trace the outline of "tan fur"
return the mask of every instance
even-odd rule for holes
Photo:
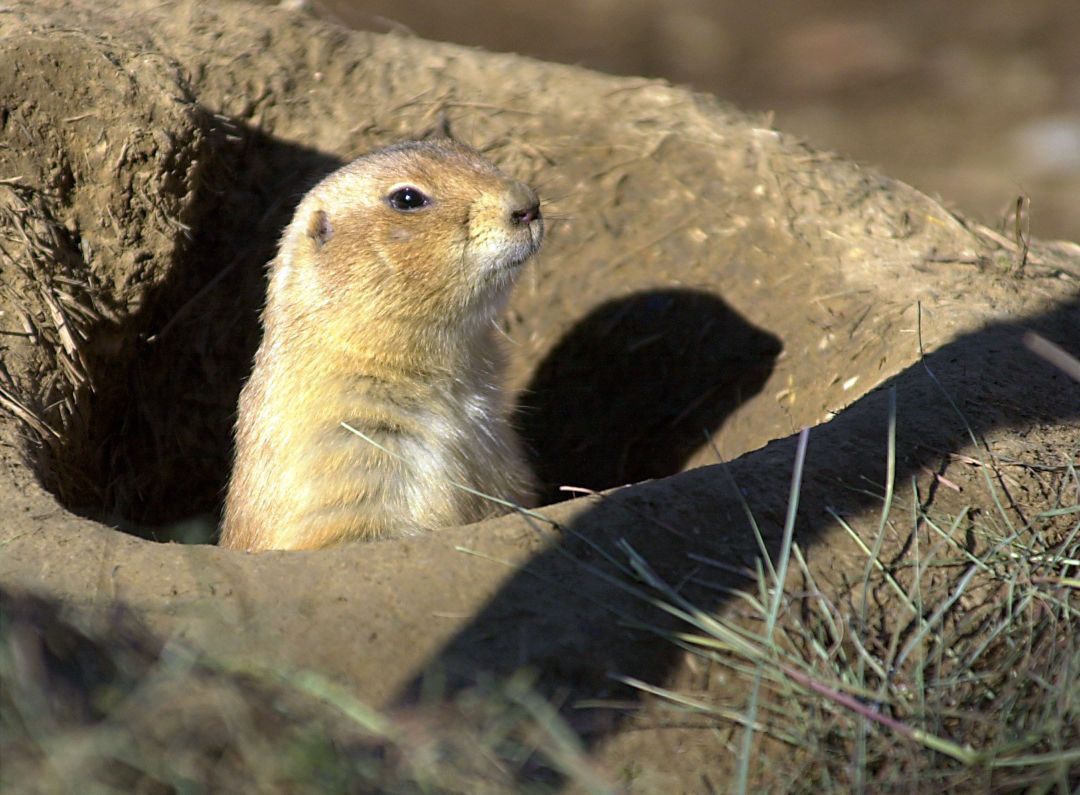
[[[463,486],[523,505],[532,502],[532,480],[507,417],[500,382],[504,363],[494,324],[522,265],[538,248],[544,231],[534,191],[507,177],[471,149],[450,141],[408,142],[366,155],[327,177],[301,200],[272,264],[262,339],[251,376],[240,397],[234,470],[230,481],[220,545],[249,550],[315,548],[352,539],[370,539],[474,521],[507,510],[458,486]],[[408,212],[394,209],[387,197],[401,186],[413,186],[431,199],[430,205]],[[364,433],[371,442],[342,427],[344,422]]]

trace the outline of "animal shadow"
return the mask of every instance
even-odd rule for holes
[[[605,302],[580,321],[548,355],[521,396],[515,420],[532,455],[534,470],[542,483],[541,503],[550,503],[570,496],[558,490],[563,484],[599,490],[681,472],[691,456],[740,404],[757,394],[771,374],[782,345],[778,337],[751,324],[716,296],[688,289],[656,289]]]

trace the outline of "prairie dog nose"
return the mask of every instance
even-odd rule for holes
[[[538,197],[532,189],[523,183],[514,182],[510,190],[510,204],[511,208],[510,217],[511,223],[515,225],[527,225],[541,217],[540,205]]]

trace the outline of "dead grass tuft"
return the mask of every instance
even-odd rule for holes
[[[7,334],[25,338],[33,347],[33,365],[26,380],[39,380],[34,389],[18,383],[9,371],[1,373],[0,405],[23,425],[30,460],[37,475],[46,486],[63,495],[67,484],[81,481],[77,471],[62,471],[61,445],[67,440],[73,427],[83,420],[79,394],[95,391],[87,346],[89,327],[103,320],[88,273],[77,247],[66,229],[51,217],[46,199],[37,192],[11,179],[0,184],[0,271],[5,275],[0,284],[3,303],[19,315],[21,329],[3,329]]]
[[[716,675],[745,680],[748,697],[744,705],[712,703],[705,697],[626,682],[666,699],[672,709],[714,717],[717,726],[736,724],[739,728],[737,792],[889,791],[1073,792],[1080,781],[1080,502],[1080,474],[1074,461],[1039,470],[1056,481],[1048,505],[1020,526],[1008,510],[983,515],[968,505],[952,516],[925,511],[915,481],[901,499],[894,494],[895,406],[888,449],[890,477],[877,527],[854,526],[836,512],[832,517],[866,554],[866,570],[841,591],[819,584],[794,538],[794,509],[789,513],[784,545],[775,563],[766,557],[734,617],[708,615],[694,607],[630,548],[625,551],[646,597],[686,620],[688,631],[665,635],[692,655],[716,666]],[[986,459],[977,462],[995,504],[1003,506],[1000,469],[988,449]],[[791,507],[797,506],[801,459],[795,463]]]

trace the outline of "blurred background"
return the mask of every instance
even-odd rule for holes
[[[1080,0],[754,0],[545,0],[541,2],[494,2],[482,0],[285,0],[285,4],[305,6],[314,15],[351,27],[381,32],[397,30],[427,38],[514,52],[619,74],[657,77],[716,95],[746,110],[774,112],[774,126],[909,183],[994,228],[1012,232],[1018,196],[1030,198],[1022,219],[1035,237],[1080,240]]]

